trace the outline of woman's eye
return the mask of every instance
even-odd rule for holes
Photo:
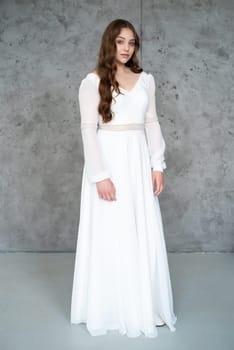
[[[135,46],[135,42],[130,42],[130,44],[129,42],[130,46]],[[123,44],[123,41],[117,41],[117,44]]]

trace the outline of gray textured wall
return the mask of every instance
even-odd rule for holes
[[[1,103],[0,148],[1,175],[0,218],[0,251],[26,250],[33,251],[74,251],[76,244],[83,156],[81,137],[79,126],[80,121],[77,97],[78,87],[81,79],[94,68],[102,32],[107,24],[115,18],[125,18],[133,22],[142,39],[142,47],[139,58],[144,70],[155,75],[157,90],[157,109],[167,148],[166,152],[165,191],[159,196],[164,224],[166,242],[169,251],[234,251],[234,172],[233,155],[234,147],[233,108],[234,6],[234,1],[192,0],[184,1],[154,0],[101,1],[17,0],[0,2],[0,95]]]

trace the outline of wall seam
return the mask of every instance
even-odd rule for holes
[[[140,51],[140,56],[141,66],[143,65],[142,58],[142,48],[143,44],[142,31],[142,0],[140,0],[140,40],[141,44]]]

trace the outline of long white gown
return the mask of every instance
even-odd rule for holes
[[[153,75],[143,70],[131,91],[120,87],[121,94],[114,93],[111,108],[114,113],[113,119],[105,125],[98,112],[99,94],[99,76],[92,72],[87,74],[81,82],[78,93],[81,118],[81,128],[85,162],[83,168],[79,223],[72,292],[70,322],[74,324],[85,323],[89,334],[93,336],[104,335],[110,330],[117,330],[120,334],[135,337],[142,335],[149,337],[158,337],[157,325],[166,324],[173,333],[176,329],[175,325],[177,318],[173,311],[173,299],[162,220],[158,197],[153,194],[151,169],[163,171],[167,167],[164,159],[165,143],[157,116],[155,96],[155,83]],[[110,178],[114,183],[116,190],[116,201],[110,201],[99,198],[95,182]]]

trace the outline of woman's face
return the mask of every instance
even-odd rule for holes
[[[134,52],[135,48],[135,40],[133,32],[128,28],[122,28],[120,34],[116,37],[115,41],[116,45],[116,59],[117,63],[124,64],[130,59]]]

